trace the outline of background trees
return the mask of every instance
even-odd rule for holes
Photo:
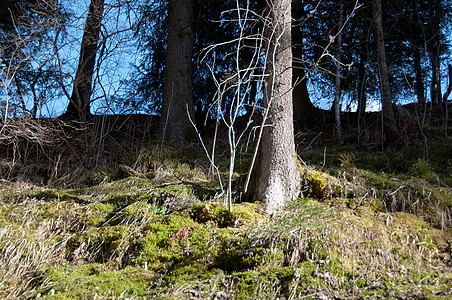
[[[447,29],[450,22],[450,9],[443,0],[408,1],[389,1],[382,1],[383,9],[382,21],[385,28],[385,41],[390,73],[390,84],[394,99],[410,100],[415,95],[419,102],[432,101],[436,103],[441,102],[441,72],[441,61],[446,62],[449,46],[447,42]],[[58,73],[59,65],[55,62],[54,36],[58,32],[58,45],[74,43],[70,39],[75,33],[71,27],[77,14],[69,15],[72,3],[67,0],[37,1],[3,1],[1,11],[3,17],[2,33],[5,37],[2,50],[5,57],[11,57],[12,45],[21,43],[11,37],[19,32],[13,28],[22,28],[22,44],[31,45],[31,36],[35,38],[35,45],[26,49],[35,51],[34,59],[47,57],[46,65],[37,63],[32,67],[33,71],[15,76],[13,92],[8,95],[21,102],[19,95],[23,95],[25,103],[28,97],[44,100],[64,101],[61,77],[66,88],[73,89],[72,83],[68,83],[68,76],[76,77],[76,71],[69,71],[70,55],[75,56],[74,52],[59,52],[63,71]],[[126,47],[144,50],[137,62],[132,82],[126,76],[122,79],[123,85],[127,83],[129,88],[120,94],[106,95],[115,105],[115,111],[127,110],[160,113],[162,101],[167,37],[168,2],[153,0],[139,1],[132,5],[130,1],[121,0],[104,3],[110,9],[115,8],[121,16],[135,26],[137,39],[129,38]],[[306,108],[312,111],[311,102],[326,109],[334,98],[331,87],[335,81],[336,65],[332,56],[322,54],[322,49],[328,45],[330,35],[334,36],[338,28],[339,21],[338,5],[330,1],[304,1],[302,5],[293,2],[294,27],[293,42],[295,57],[294,80],[299,79],[300,84],[296,84],[295,118],[300,125],[308,119],[302,112],[298,113],[298,99],[304,99]],[[340,54],[344,65],[353,63],[353,67],[342,70],[341,89],[343,93],[341,108],[359,109],[361,116],[365,110],[366,101],[378,96],[376,46],[373,29],[372,1],[360,1],[360,7],[347,22],[340,52],[333,43],[329,49],[333,56]],[[233,22],[217,22],[223,13],[234,7],[235,1],[209,1],[199,0],[194,2],[193,43],[193,58],[192,63],[194,104],[196,116],[206,115],[215,90],[207,65],[209,61],[205,60],[200,65],[198,55],[204,47],[230,40],[236,28]],[[228,57],[217,53],[215,60],[217,76],[231,68]],[[351,15],[355,1],[343,0],[344,17]],[[115,40],[114,33],[105,31],[102,35],[103,46],[107,40]],[[250,3],[250,8],[257,13],[262,13],[263,4]],[[109,53],[123,50],[125,44],[116,44],[117,49],[108,49]],[[101,57],[95,62],[102,68],[109,68]],[[122,60],[122,67],[135,62]],[[249,95],[259,94],[259,85]],[[27,111],[38,111],[27,104]],[[24,35],[25,29],[30,33],[33,27],[34,34]],[[314,88],[319,91],[313,98]],[[45,78],[41,85],[39,78]],[[79,48],[74,44],[73,51]],[[16,84],[20,92],[16,93]],[[36,42],[38,35],[41,42]]]
[[[98,45],[100,37],[101,24],[104,10],[104,0],[92,0],[89,6],[89,10],[84,29],[80,50],[79,61],[73,85],[72,94],[65,114],[65,118],[76,119],[83,122],[91,115],[90,110],[90,103],[92,83],[92,78],[95,70],[96,54],[98,49]]]
[[[1,64],[0,76],[1,84],[0,92],[1,114],[5,117],[19,115],[35,117],[39,117],[46,113],[42,111],[43,105],[53,97],[58,97],[58,76],[54,66],[55,60],[53,56],[53,38],[60,24],[67,16],[64,8],[56,1],[8,1],[0,1],[0,52]]]
[[[382,103],[383,125],[387,143],[393,146],[400,141],[398,139],[399,136],[393,110],[393,105],[392,95],[390,87],[388,67],[386,57],[385,43],[382,16],[382,9],[381,0],[374,0],[373,4],[373,8],[375,27],[375,32],[377,43],[377,50],[378,68]]]
[[[166,51],[166,59],[163,88],[163,98],[159,128],[161,138],[173,144],[180,145],[184,143],[187,129],[191,126],[189,118],[193,118],[194,113],[192,85],[192,62],[193,40],[194,36],[193,29],[193,16],[194,4],[193,0],[172,0],[169,2],[168,15],[168,39]]]
[[[264,127],[265,149],[275,153],[294,148],[289,139],[266,143],[274,138],[270,133],[280,114],[288,111],[271,111],[271,99],[280,99],[286,108],[293,105],[293,119],[301,133],[312,130],[319,134],[334,131],[333,120],[339,140],[373,146],[386,142],[388,146],[397,142],[407,126],[398,113],[393,113],[393,106],[416,100],[422,109],[422,121],[412,115],[411,120],[417,124],[415,130],[427,128],[428,118],[427,110],[443,101],[441,71],[448,63],[451,11],[446,0],[403,1],[373,0],[356,1],[350,0],[293,2],[288,9],[285,2],[271,2],[278,9],[260,2],[199,0],[187,1],[144,0],[140,1],[112,0],[93,0],[89,8],[72,9],[72,0],[34,1],[0,1],[1,24],[0,29],[2,116],[51,116],[51,110],[42,112],[43,104],[51,103],[61,109],[67,106],[66,117],[83,121],[92,113],[147,113],[160,115],[160,128],[155,135],[174,144],[184,144],[186,129],[190,127],[188,114],[200,125],[216,118],[235,120],[224,124],[228,127],[240,117],[257,116],[262,119],[268,109],[270,127]],[[246,38],[240,43],[231,43],[243,29],[247,35],[261,38],[258,27],[266,22],[265,16],[270,12],[276,29],[284,38],[274,45],[275,52],[261,50],[256,57],[256,46]],[[242,28],[233,18],[228,17],[237,6],[247,8],[254,20]],[[278,77],[264,76],[258,72],[266,68],[273,76],[279,62],[286,67],[279,72],[292,80],[292,88],[281,91],[288,83],[273,81]],[[292,16],[291,37],[277,25],[289,10]],[[204,55],[213,45],[217,45],[214,55]],[[293,55],[288,66],[286,59],[289,55],[286,48],[292,49]],[[279,136],[286,136],[288,126],[284,124]],[[381,114],[368,114],[368,109],[383,110]],[[263,38],[271,46],[273,35]],[[277,143],[286,145],[287,149],[277,149]],[[377,129],[385,127],[384,137]],[[295,187],[283,193],[292,195]],[[273,59],[274,67],[265,63]],[[293,165],[293,161],[285,161],[284,165]],[[221,102],[217,99],[221,87]],[[334,101],[334,114],[330,110]],[[251,123],[245,121],[247,130]],[[283,157],[293,156],[284,152]],[[266,157],[265,163],[273,161]]]

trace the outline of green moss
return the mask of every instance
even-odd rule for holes
[[[333,196],[333,186],[337,186],[338,182],[337,179],[325,173],[311,169],[306,171],[306,173],[304,176],[307,182],[308,188],[308,193],[312,196],[320,200],[326,199],[327,198]]]
[[[392,217],[392,224],[393,228],[406,230],[407,229],[415,231],[417,231],[428,228],[427,227],[427,225],[425,221],[419,218],[419,217],[409,213],[403,212],[396,212],[391,215]]]
[[[235,226],[246,225],[256,223],[262,219],[263,215],[259,213],[261,205],[261,203],[257,202],[253,203],[243,203],[235,205],[233,205],[232,212],[232,214],[235,220]]]
[[[166,217],[157,216],[146,226],[146,235],[142,241],[142,249],[138,258],[137,262],[142,265],[146,264],[149,268],[160,271],[171,267],[172,265],[180,263],[185,264],[194,261],[199,261],[205,258],[209,255],[209,249],[208,244],[211,238],[210,233],[206,228],[196,223],[188,216],[178,215],[174,215]]]
[[[194,205],[191,210],[191,215],[194,220],[200,223],[208,224],[211,226],[223,228],[228,227],[235,227],[251,223],[254,223],[262,219],[262,215],[258,213],[260,207],[260,203],[248,203],[234,204],[231,213],[229,211],[222,203],[212,203],[199,203]]]
[[[434,172],[432,167],[430,163],[427,161],[423,159],[418,159],[418,160],[415,164],[410,167],[409,172],[412,176],[419,177],[424,179],[433,184],[438,183],[439,178],[438,177]]]
[[[111,270],[106,264],[88,264],[78,268],[55,268],[47,270],[47,277],[50,287],[44,290],[39,292],[39,298],[48,299],[83,299],[106,298],[116,298],[145,297],[150,293],[146,291],[155,278],[153,273],[139,268],[127,267],[121,270]]]
[[[452,203],[452,190],[443,184],[450,178],[452,161],[446,151],[432,150],[428,161],[415,151],[367,153],[358,149],[345,148],[327,149],[323,171],[312,168],[303,169],[304,186],[307,190],[305,197],[291,201],[274,216],[263,216],[259,213],[260,203],[234,203],[231,214],[221,203],[200,200],[211,199],[218,188],[217,182],[207,180],[205,173],[208,163],[203,152],[189,147],[183,150],[158,142],[144,145],[138,157],[129,157],[126,164],[153,175],[152,179],[129,177],[79,189],[29,188],[23,191],[0,188],[2,237],[0,241],[0,251],[4,250],[13,237],[17,242],[10,244],[21,245],[29,242],[40,247],[61,246],[68,260],[58,253],[41,262],[22,279],[13,279],[5,283],[8,288],[28,282],[34,282],[28,288],[27,298],[34,298],[33,289],[38,290],[41,297],[50,299],[127,298],[157,298],[161,299],[214,298],[219,290],[236,299],[269,299],[323,296],[342,298],[394,298],[433,297],[437,291],[450,292],[451,275],[447,270],[451,236],[449,214]],[[242,153],[237,157],[236,172],[244,172],[249,164],[249,153]],[[302,155],[305,161],[317,159],[323,165],[323,149],[312,155]],[[41,228],[48,228],[48,238],[38,239]],[[228,160],[218,155],[218,163],[226,168]],[[409,176],[399,173],[409,169]]]
[[[158,214],[163,215],[167,214],[165,208],[157,203],[149,203],[146,201],[138,201],[129,205],[122,210],[122,214],[120,218],[122,221],[129,220],[134,221],[138,221],[149,220],[152,216]]]
[[[121,265],[121,261],[131,248],[132,227],[125,225],[117,225],[115,226],[108,226],[97,228],[92,228],[91,230],[78,233],[70,239],[67,246],[69,259],[76,261],[80,260],[84,261],[101,262],[114,262]]]
[[[200,203],[194,205],[192,209],[191,215],[193,219],[197,222],[202,223],[208,223],[213,226],[217,226],[222,228],[234,225],[235,218],[228,210],[227,208],[222,205],[222,203]]]
[[[80,226],[88,226],[88,227],[92,226],[96,227],[101,225],[108,221],[108,217],[113,213],[115,209],[113,205],[108,203],[94,203],[83,207],[83,212],[80,214],[81,218],[80,222]]]

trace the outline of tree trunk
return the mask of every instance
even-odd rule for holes
[[[418,12],[418,5],[417,1],[411,1],[412,22],[412,31],[420,33],[411,38],[412,47],[413,65],[415,73],[415,77],[414,88],[417,99],[418,104],[423,108],[425,108],[426,99],[425,98],[425,89],[423,79],[423,75],[421,61],[421,50],[423,42],[419,37],[424,29],[418,27],[422,26],[422,25],[419,19]]]
[[[247,101],[245,107],[245,108],[247,112],[246,114],[250,117],[254,110],[254,105],[256,101],[257,89],[258,82],[259,81],[255,80],[250,83],[250,89],[247,97]]]
[[[163,99],[159,129],[160,137],[171,144],[180,145],[186,142],[186,131],[191,125],[188,115],[193,119],[194,111],[192,88],[192,73],[193,31],[193,11],[194,0],[169,0],[168,23],[168,43],[167,47],[163,89]]]
[[[431,100],[433,104],[440,104],[442,99],[441,82],[441,69],[440,71],[441,59],[440,55],[441,49],[441,13],[442,9],[440,0],[433,1],[429,6],[429,25],[431,33],[431,37],[427,43],[428,47],[427,48],[429,52],[430,60],[432,67],[432,77],[430,91]]]
[[[104,7],[104,0],[91,0],[91,1],[82,39],[78,66],[74,82],[71,98],[64,116],[68,118],[78,120],[84,122],[90,115],[90,99],[92,92],[92,79],[94,72],[96,55],[98,48],[99,37]]]
[[[314,106],[311,101],[310,98],[307,85],[307,78],[305,74],[305,70],[300,68],[292,69],[293,77],[293,118],[299,128],[308,125],[320,124],[323,122],[320,121],[321,117],[319,111],[319,109]]]
[[[385,47],[383,26],[382,21],[382,9],[381,0],[374,0],[373,4],[375,28],[376,33],[377,47],[378,66],[380,86],[382,106],[383,122],[383,126],[386,137],[386,145],[393,147],[399,145],[399,136],[392,105],[392,97],[387,66]]]
[[[452,66],[450,63],[448,66],[448,87],[443,97],[442,102],[447,104],[448,98],[450,95],[452,91]]]
[[[341,0],[339,3],[339,23],[338,25],[339,31],[337,35],[337,44],[336,63],[335,86],[335,98],[333,103],[333,107],[335,118],[335,138],[337,143],[342,144],[341,117],[341,105],[340,101],[341,97],[341,65],[340,65],[342,46],[342,35],[341,31],[343,23],[343,1]]]
[[[425,92],[424,87],[422,70],[421,61],[419,50],[418,48],[413,45],[413,49],[415,77],[415,92],[417,97],[418,103],[422,105],[423,108],[425,104]]]
[[[452,91],[452,66],[450,63],[448,66],[448,87],[443,97],[442,102],[443,107],[445,111],[445,137],[449,136],[448,135],[448,131],[449,123],[448,118],[449,120],[449,109],[448,98],[450,95]]]
[[[431,89],[431,100],[433,104],[440,104],[441,102],[441,81],[440,66],[440,62],[439,53],[437,56],[435,53],[431,53],[432,74]]]
[[[270,13],[271,24],[266,33],[269,43],[269,47],[266,55],[267,59],[265,89],[264,106],[268,113],[265,127],[263,132],[256,181],[255,199],[263,202],[265,212],[271,213],[284,204],[286,200],[297,198],[300,192],[300,175],[297,168],[293,128],[292,89],[292,72],[291,27],[291,0],[271,0],[267,2]]]
[[[298,24],[293,24],[292,29],[293,65],[292,73],[293,77],[293,118],[299,128],[300,128],[306,125],[312,125],[320,122],[319,110],[311,102],[308,90],[306,73],[304,69],[305,66],[295,61],[295,58],[302,62],[303,50],[303,33],[300,29],[300,25]],[[296,1],[292,1],[292,8],[293,18],[299,23],[304,13],[304,6],[300,3]]]
[[[360,51],[360,61],[358,65],[358,84],[357,88],[358,96],[358,105],[357,109],[358,117],[358,140],[362,139],[361,138],[361,129],[362,121],[365,116],[367,104],[367,96],[366,89],[367,77],[368,57],[367,44],[361,44]]]

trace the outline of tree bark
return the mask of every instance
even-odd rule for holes
[[[360,118],[364,116],[367,107],[367,95],[366,91],[368,60],[368,52],[365,44],[362,44],[360,50],[360,61],[358,65],[358,102],[358,106],[357,110]]]
[[[429,24],[431,33],[431,37],[427,43],[428,47],[427,48],[429,52],[430,60],[432,67],[432,78],[431,82],[430,91],[431,100],[433,104],[440,104],[442,99],[441,82],[441,69],[440,71],[441,59],[440,55],[441,53],[441,17],[440,17],[442,9],[440,0],[433,1],[429,6]]]
[[[450,63],[448,66],[448,87],[443,97],[442,102],[447,104],[448,98],[450,95],[452,91],[452,66]],[[447,105],[446,106],[447,108]]]
[[[413,49],[415,77],[415,91],[418,101],[418,103],[422,105],[423,108],[425,104],[425,92],[424,87],[422,70],[420,54],[420,50],[416,48],[413,44]]]
[[[431,53],[432,74],[431,89],[431,100],[433,104],[440,104],[441,102],[441,79],[440,66],[440,62],[439,53],[437,56],[435,53]]]
[[[338,25],[339,31],[337,35],[337,44],[336,63],[335,86],[335,98],[333,102],[333,107],[335,118],[335,138],[337,143],[342,144],[341,115],[341,105],[340,101],[341,97],[341,65],[340,65],[342,46],[342,35],[341,31],[343,23],[343,1],[341,0],[339,3],[339,23]]]
[[[78,66],[74,82],[71,98],[64,116],[68,118],[78,120],[84,122],[90,115],[90,99],[92,92],[92,79],[94,72],[96,55],[98,48],[99,37],[104,7],[104,0],[91,0],[91,1],[82,39]]]
[[[449,109],[448,98],[450,95],[452,91],[452,66],[450,63],[448,66],[448,87],[444,95],[442,100],[442,104],[444,109],[445,117],[445,123],[444,121],[445,129],[445,137],[448,137],[449,117]]]
[[[361,143],[362,139],[362,127],[366,116],[367,100],[366,85],[367,87],[367,75],[368,57],[367,44],[361,44],[360,49],[360,61],[358,65],[358,85],[357,83],[358,103],[357,110],[358,116],[357,131],[358,131],[357,135],[358,143]]]
[[[377,44],[377,50],[378,66],[380,86],[382,106],[383,122],[383,126],[386,137],[386,145],[392,147],[399,145],[399,135],[396,121],[395,120],[392,104],[392,97],[387,66],[384,37],[384,33],[382,21],[382,9],[381,0],[374,0],[373,4],[375,29]]]
[[[194,110],[192,88],[192,73],[193,31],[193,11],[194,0],[169,0],[168,23],[168,43],[167,47],[163,89],[163,99],[159,129],[160,137],[164,140],[172,144],[179,145],[184,144],[186,140],[186,131],[191,125],[188,115],[188,113],[193,120]]]
[[[307,78],[305,74],[305,70],[300,68],[292,70],[293,78],[293,118],[299,128],[309,125],[319,125],[322,123],[320,114],[320,110],[313,105],[310,99],[309,93],[307,85]]]
[[[286,200],[297,198],[300,192],[300,174],[297,168],[293,128],[292,83],[291,16],[291,0],[269,0],[267,5],[270,12],[271,24],[266,33],[269,44],[267,55],[266,73],[268,76],[265,82],[265,91],[264,106],[268,113],[265,127],[263,131],[256,181],[255,199],[263,202],[265,213],[271,213],[284,204]]]
[[[314,106],[310,99],[307,83],[306,73],[303,64],[297,62],[293,59],[293,67],[292,71],[293,85],[293,118],[299,128],[303,127],[306,125],[321,124],[319,110],[319,109]],[[303,47],[303,33],[298,24],[293,24],[292,29],[292,40],[293,58],[298,57],[298,61],[302,61],[304,48]],[[304,7],[301,2],[293,1],[292,4],[292,10],[293,18],[298,23],[304,14]]]

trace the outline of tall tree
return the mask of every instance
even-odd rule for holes
[[[255,198],[263,202],[265,211],[269,213],[282,206],[287,200],[296,198],[300,192],[300,174],[297,168],[293,129],[292,82],[291,16],[291,0],[268,0],[267,4],[270,15],[270,26],[266,32],[268,44],[266,72],[268,76],[265,82],[265,96],[264,103],[267,117],[267,121],[263,131],[258,168],[255,180],[256,185]]]
[[[377,54],[379,77],[381,97],[382,106],[383,122],[384,132],[386,136],[386,144],[391,147],[396,146],[399,141],[399,135],[396,121],[395,120],[392,103],[392,96],[387,65],[385,46],[384,33],[382,18],[382,9],[381,0],[374,0],[373,5],[375,28],[375,32],[377,44]]]
[[[320,110],[314,106],[311,101],[307,85],[308,79],[305,69],[308,67],[303,63],[306,50],[304,39],[304,24],[303,20],[306,18],[305,5],[298,1],[292,1],[292,16],[294,20],[292,26],[292,46],[293,52],[292,67],[293,89],[293,118],[299,128],[308,125],[312,125],[321,123]]]
[[[335,65],[336,63],[335,92],[335,98],[333,103],[333,107],[335,118],[335,128],[336,140],[340,145],[342,142],[341,117],[341,73],[341,63],[342,41],[342,30],[344,20],[343,19],[343,0],[340,0],[338,4],[339,4],[339,15],[338,32],[336,36],[337,41],[336,60]]]
[[[104,0],[91,0],[83,34],[77,71],[75,76],[71,98],[64,116],[70,119],[78,120],[83,122],[91,115],[90,110],[90,100],[92,92],[92,78],[94,73],[96,56],[97,53],[104,7]]]
[[[432,103],[437,104],[441,103],[442,98],[441,85],[441,63],[442,41],[441,22],[443,9],[441,0],[434,0],[429,7],[429,20],[430,18],[428,29],[431,35],[430,39],[427,43],[428,45],[428,49],[432,70],[432,76],[430,89],[431,99]]]
[[[159,128],[160,137],[172,144],[179,145],[183,144],[186,139],[185,135],[186,131],[191,125],[188,115],[194,116],[192,85],[192,64],[193,42],[194,33],[193,28],[193,16],[194,0],[170,0],[168,12],[168,37],[163,89],[163,98]]]

